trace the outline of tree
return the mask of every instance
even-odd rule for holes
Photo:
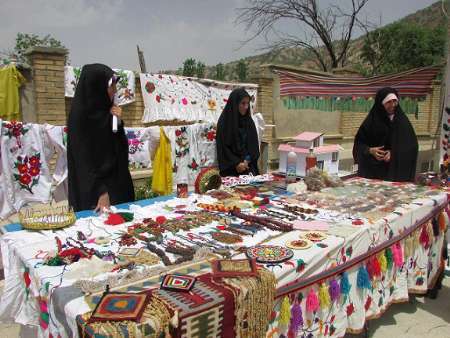
[[[369,71],[371,75],[398,72],[413,68],[421,67],[436,64],[442,61],[445,53],[446,37],[447,30],[443,27],[439,27],[432,29],[408,23],[398,22],[375,30],[367,33],[365,37],[360,56],[363,61],[369,64]]]
[[[238,76],[239,81],[241,82],[245,82],[247,79],[247,74],[248,68],[247,70],[247,65],[244,59],[240,59],[236,67],[236,72]]]
[[[205,72],[206,66],[203,62],[197,61],[196,70],[196,76],[199,78],[204,78],[205,76]]]
[[[258,37],[265,37],[267,46],[262,49],[277,51],[283,48],[298,47],[305,48],[312,53],[317,64],[324,72],[335,68],[345,66],[348,58],[348,51],[358,16],[368,0],[350,0],[350,10],[345,10],[336,3],[331,5],[327,8],[320,9],[317,0],[247,0],[248,6],[237,9],[240,13],[236,20],[238,24],[243,24],[247,32],[252,31],[251,37],[243,43],[247,43]],[[303,35],[298,34],[294,35],[280,31],[277,27],[286,27],[290,22],[299,25]],[[275,36],[275,42],[269,41]],[[343,0],[338,2],[342,4]]]
[[[31,47],[38,46],[52,47],[65,48],[65,46],[58,40],[54,38],[49,34],[42,37],[36,34],[18,33],[16,37],[16,43],[13,51],[11,56],[16,56],[18,63],[26,63],[25,51]]]
[[[220,80],[224,80],[225,78],[225,74],[224,65],[221,63],[220,63],[215,66],[215,79]]]
[[[185,76],[192,77],[195,75],[196,69],[196,63],[195,59],[191,58],[189,58],[185,60],[183,64],[183,71],[182,75]]]

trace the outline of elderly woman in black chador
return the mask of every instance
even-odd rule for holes
[[[73,207],[75,211],[94,209],[98,211],[102,211],[111,205],[133,201],[134,197],[133,185],[128,167],[128,144],[123,124],[120,120],[121,108],[113,104],[113,99],[116,89],[117,78],[111,68],[101,64],[90,64],[83,67],[76,90],[68,120],[68,142],[67,149],[68,171],[69,205]],[[119,121],[117,129],[113,131],[113,115]]]
[[[414,181],[415,177],[417,157],[418,153],[418,143],[416,135],[412,126],[408,118],[402,110],[399,104],[399,95],[395,89],[387,87],[379,90],[376,95],[374,104],[368,115],[360,127],[355,137],[353,152],[354,162],[358,164],[358,175],[362,177],[379,179],[391,181]]]
[[[251,97],[244,88],[239,88],[232,91],[229,97],[226,105],[218,121],[216,137],[217,153],[217,157],[221,176],[236,176],[250,173],[256,175],[259,173],[257,163],[260,153],[256,128],[250,113],[250,103]]]

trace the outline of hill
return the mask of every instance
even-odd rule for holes
[[[301,48],[285,48],[276,53],[272,52],[264,53],[257,55],[243,58],[248,66],[250,78],[257,73],[260,65],[268,63],[283,64],[316,69],[319,69],[311,57],[305,49]],[[413,24],[417,24],[424,27],[433,28],[446,24],[446,19],[441,9],[442,5],[440,1],[420,10],[401,19],[395,22],[404,22]],[[362,43],[364,35],[352,40],[349,55],[349,66],[354,66],[359,62],[358,51]],[[224,63],[226,80],[232,81],[238,79],[235,70],[239,60]],[[215,70],[214,66],[207,66],[205,77],[210,78],[215,78]]]

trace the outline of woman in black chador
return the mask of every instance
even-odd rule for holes
[[[75,211],[88,210],[102,211],[112,205],[127,202],[134,201],[134,191],[130,173],[128,167],[128,144],[121,119],[121,108],[113,104],[113,99],[116,89],[117,78],[111,68],[101,64],[90,64],[83,67],[76,90],[68,120],[68,143],[67,148],[68,170],[69,205],[73,207]],[[112,131],[113,116],[117,116],[118,124],[117,131]]]
[[[392,88],[386,87],[377,92],[374,105],[366,118],[360,127],[356,135],[353,150],[353,156],[355,161],[358,165],[358,175],[362,177],[379,179],[391,181],[414,181],[415,177],[417,157],[418,153],[418,143],[416,135],[412,126],[408,118],[402,110],[399,104],[399,97],[397,91]]]
[[[260,154],[256,128],[250,113],[250,103],[251,97],[244,88],[239,88],[232,91],[229,97],[226,105],[218,121],[216,135],[217,157],[221,176],[235,176],[252,173],[254,176],[259,174],[257,163]]]

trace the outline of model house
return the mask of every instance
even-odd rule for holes
[[[295,142],[295,145],[287,144],[281,144],[278,148],[280,160],[279,163],[279,172],[286,173],[288,154],[291,152],[295,153],[296,157],[296,172],[297,176],[305,176],[306,159],[312,147],[313,152],[317,159],[317,167],[331,174],[337,174],[339,166],[339,151],[343,149],[340,145],[335,144],[327,145],[323,145],[323,133],[309,132],[303,132],[294,138]]]

